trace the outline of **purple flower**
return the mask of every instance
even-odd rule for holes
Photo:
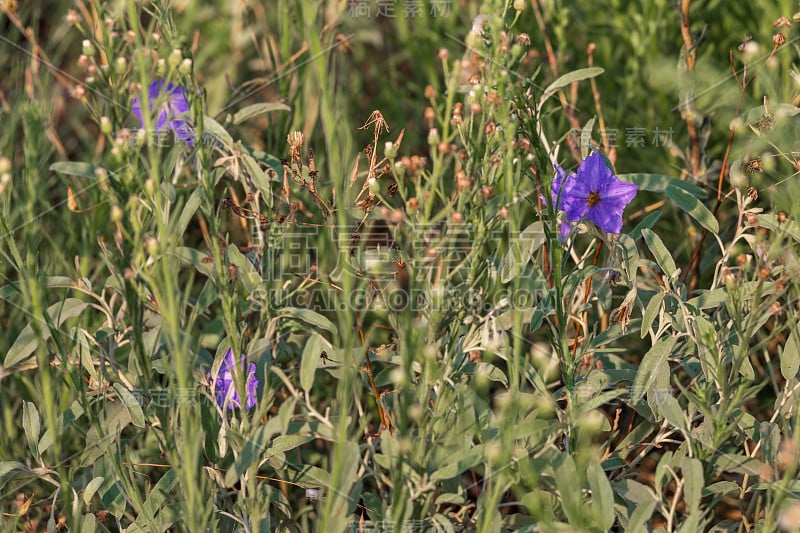
[[[569,232],[570,224],[587,218],[605,232],[618,234],[622,227],[622,213],[625,207],[635,196],[638,190],[637,185],[619,180],[608,167],[600,154],[595,152],[588,156],[580,165],[577,173],[564,177],[565,171],[556,164],[556,176],[553,181],[552,192],[553,203],[558,202],[557,208],[564,211],[567,219],[561,226],[560,233],[563,240]]]
[[[209,377],[211,381],[211,386],[215,393],[216,401],[221,408],[229,409],[238,408],[240,404],[240,398],[236,388],[236,381],[234,375],[236,371],[233,350],[229,348],[216,377],[209,372]],[[258,383],[255,375],[256,369],[256,365],[252,362],[247,365],[247,376],[245,386],[246,398],[245,407],[249,409],[255,406]],[[244,372],[245,366],[245,357],[242,353],[240,361],[239,372]]]
[[[158,113],[156,120],[156,132],[161,133],[166,128],[173,131],[179,140],[190,146],[194,146],[195,138],[194,131],[189,121],[180,117],[188,114],[190,110],[186,94],[185,87],[166,82],[162,78],[152,82],[148,90],[148,98],[150,113],[157,105]],[[132,102],[131,110],[139,118],[142,128],[146,127],[138,95]]]

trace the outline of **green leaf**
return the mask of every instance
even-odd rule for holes
[[[36,407],[32,402],[24,401],[23,404],[23,414],[22,419],[23,427],[28,443],[29,449],[34,457],[38,458],[40,454],[38,447],[38,442],[41,429],[39,413]]]
[[[272,189],[268,175],[259,165],[255,159],[246,153],[242,153],[241,158],[244,163],[250,177],[254,186],[261,194],[264,205],[267,209],[271,209],[273,205],[273,196]]]
[[[238,125],[248,120],[270,112],[279,111],[290,111],[291,109],[288,105],[277,102],[272,102],[270,103],[260,103],[251,105],[244,108],[235,113],[233,117],[233,124]]]
[[[571,83],[593,78],[603,73],[604,69],[597,67],[589,67],[576,70],[568,73],[558,78],[544,90],[538,104],[537,109],[541,109],[544,103],[559,90],[570,85]]]
[[[104,477],[100,476],[96,477],[89,482],[84,489],[82,497],[84,504],[88,507],[93,497],[97,491],[104,481]]]
[[[146,521],[141,524],[139,519],[135,522],[142,528],[148,525],[150,519],[154,518],[162,508],[167,500],[171,500],[170,493],[178,482],[177,474],[174,468],[170,468],[159,480],[155,485],[148,496],[142,508],[140,518],[145,518]]]
[[[741,486],[733,482],[729,481],[719,481],[708,486],[703,489],[703,495],[724,494],[732,492],[736,492],[737,493],[741,490]]]
[[[580,139],[580,143],[581,155],[584,159],[588,156],[590,145],[591,147],[591,137],[593,128],[597,117],[595,116],[587,121],[582,129]]]
[[[39,341],[31,325],[29,323],[21,332],[7,353],[3,366],[9,368],[31,356],[36,349]],[[63,302],[59,302],[48,307],[47,313],[56,328],[68,319],[76,317],[87,307],[87,303],[74,298],[67,298]],[[52,333],[42,318],[32,317],[31,320],[39,320],[41,329],[41,340],[45,341],[51,337]]]
[[[675,337],[669,336],[658,340],[644,356],[638,370],[633,386],[631,401],[632,405],[638,403],[653,384],[657,376],[656,368],[666,363],[668,357],[676,341]]]
[[[631,237],[623,233],[619,235],[616,241],[617,246],[614,247],[614,252],[619,258],[619,262],[625,270],[629,287],[634,287],[638,271],[638,265],[640,256],[635,242]]]
[[[184,206],[176,225],[174,225],[170,228],[174,235],[183,236],[193,216],[202,203],[204,194],[202,188],[198,187],[189,198]]]
[[[501,265],[501,282],[505,284],[509,282],[518,276],[531,259],[533,253],[544,244],[546,238],[542,221],[536,221],[528,226],[519,234],[518,238],[510,240],[508,248]]]
[[[327,347],[321,335],[315,332],[308,339],[304,348],[301,361],[300,374],[300,385],[306,391],[310,391],[314,383],[316,370],[320,361],[320,354]]]
[[[683,190],[690,194],[699,198],[706,198],[708,195],[704,189],[689,182],[678,179],[667,175],[659,174],[635,173],[618,174],[618,179],[636,184],[640,190],[644,190],[652,192],[666,192],[669,187],[675,187]]]
[[[178,246],[173,251],[174,256],[184,263],[192,266],[201,274],[208,277],[212,276],[213,268],[213,257],[205,253],[193,248],[182,246]]]
[[[430,477],[431,481],[435,481],[453,479],[469,469],[474,467],[485,460],[484,453],[484,445],[480,445],[448,455],[446,464],[442,467],[437,469]]]
[[[2,489],[7,481],[12,477],[15,472],[28,472],[29,470],[26,465],[17,461],[0,461],[0,489]]]
[[[660,218],[662,213],[660,210],[652,212],[648,215],[640,222],[634,228],[629,234],[631,239],[638,240],[641,236],[641,231],[644,229],[651,229]]]
[[[614,509],[614,499],[611,485],[605,473],[597,460],[590,462],[587,466],[587,477],[592,493],[592,500],[591,504],[596,516],[601,517],[601,525],[604,530],[608,531],[612,526],[615,520]]]
[[[800,242],[800,231],[796,222],[792,220],[787,219],[780,223],[776,214],[759,214],[757,216],[759,226],[774,231],[781,233],[784,233],[797,242]]]
[[[665,296],[665,292],[658,292],[652,297],[647,306],[643,315],[640,333],[641,338],[646,337],[652,324],[659,312]]]
[[[279,317],[293,318],[306,323],[312,326],[316,326],[330,332],[332,335],[336,336],[338,331],[336,327],[329,319],[318,313],[309,309],[297,308],[285,308],[280,311]]]
[[[131,392],[120,383],[115,383],[113,387],[122,403],[128,411],[130,415],[131,423],[138,427],[143,428],[145,425],[145,419],[143,411],[139,402]]]
[[[642,235],[648,247],[653,254],[657,263],[668,278],[672,278],[676,270],[676,266],[672,257],[660,238],[660,237],[651,230],[647,229],[642,229]]]
[[[216,137],[226,145],[229,150],[235,145],[233,139],[223,126],[211,117],[206,115],[203,118],[203,125],[206,132],[210,133]]]
[[[562,454],[560,463],[555,470],[555,481],[562,505],[563,510],[570,524],[577,528],[584,524],[582,500],[582,493],[580,481],[575,463],[571,456],[566,454]]]
[[[788,338],[780,355],[780,367],[781,373],[787,381],[794,379],[800,369],[800,342],[798,342],[798,329],[795,325]]]
[[[652,516],[655,509],[656,503],[655,501],[645,501],[647,502],[638,503],[635,507],[633,512],[630,517],[626,531],[650,531],[650,528],[645,527],[646,523]]]
[[[97,520],[94,513],[85,513],[81,521],[80,531],[84,533],[94,533],[97,529]]]
[[[691,216],[704,227],[716,235],[719,231],[719,224],[717,220],[704,204],[696,197],[690,194],[683,189],[673,186],[669,186],[666,191],[667,197],[675,203],[679,207]]]
[[[54,172],[69,175],[94,179],[96,178],[96,170],[101,167],[87,163],[80,162],[63,161],[65,162],[57,162],[52,164],[49,169]]]

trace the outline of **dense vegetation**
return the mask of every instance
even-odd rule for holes
[[[737,3],[713,1],[422,0],[116,1],[21,2],[0,0],[0,521],[1,531],[751,531],[800,530],[799,436],[800,362],[797,175],[800,171],[797,4],[786,1]]]

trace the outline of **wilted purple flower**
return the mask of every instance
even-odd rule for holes
[[[194,131],[189,121],[181,117],[189,113],[190,109],[187,99],[185,88],[181,86],[169,83],[161,78],[152,82],[148,90],[148,98],[149,106],[151,113],[156,105],[158,112],[155,125],[157,134],[161,132],[166,128],[173,131],[179,140],[190,146],[194,146],[195,138]],[[138,95],[132,102],[131,110],[139,119],[144,129],[145,123]]]
[[[577,222],[585,218],[591,221],[602,230],[609,233],[618,234],[622,227],[622,213],[625,207],[635,196],[638,190],[637,185],[619,180],[605,163],[602,156],[595,152],[588,156],[580,165],[577,173],[564,177],[565,171],[556,164],[556,176],[553,181],[552,192],[553,203],[558,202],[557,209],[565,211],[567,222]],[[560,232],[562,238],[566,238],[563,222]]]
[[[239,408],[240,402],[240,398],[236,388],[236,382],[234,377],[235,367],[234,355],[232,349],[228,349],[224,359],[216,377],[209,373],[209,377],[211,381],[211,386],[214,391],[217,404],[221,407],[227,409]],[[256,365],[252,362],[247,365],[247,374],[245,386],[246,399],[245,406],[248,409],[255,407],[258,381],[255,375],[256,369]],[[245,371],[245,356],[241,354],[240,364],[238,369],[240,373]]]

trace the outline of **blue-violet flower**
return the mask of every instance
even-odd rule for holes
[[[222,408],[229,409],[238,408],[240,404],[240,398],[236,388],[236,382],[234,376],[234,372],[236,372],[234,356],[232,349],[228,349],[216,377],[210,373],[211,386],[214,391],[217,404]],[[246,399],[245,403],[245,407],[249,409],[255,406],[257,393],[258,381],[255,375],[256,369],[256,365],[252,362],[247,365],[247,374],[245,386]],[[238,371],[243,373],[245,369],[245,356],[241,355],[240,363]]]
[[[190,146],[194,146],[195,140],[195,134],[190,122],[182,117],[188,114],[190,110],[185,89],[181,86],[169,83],[162,79],[158,79],[152,82],[148,90],[148,101],[151,114],[157,105],[158,113],[155,127],[158,134],[166,128],[173,131],[179,140]],[[131,111],[138,117],[143,128],[145,124],[139,97],[133,99]]]

